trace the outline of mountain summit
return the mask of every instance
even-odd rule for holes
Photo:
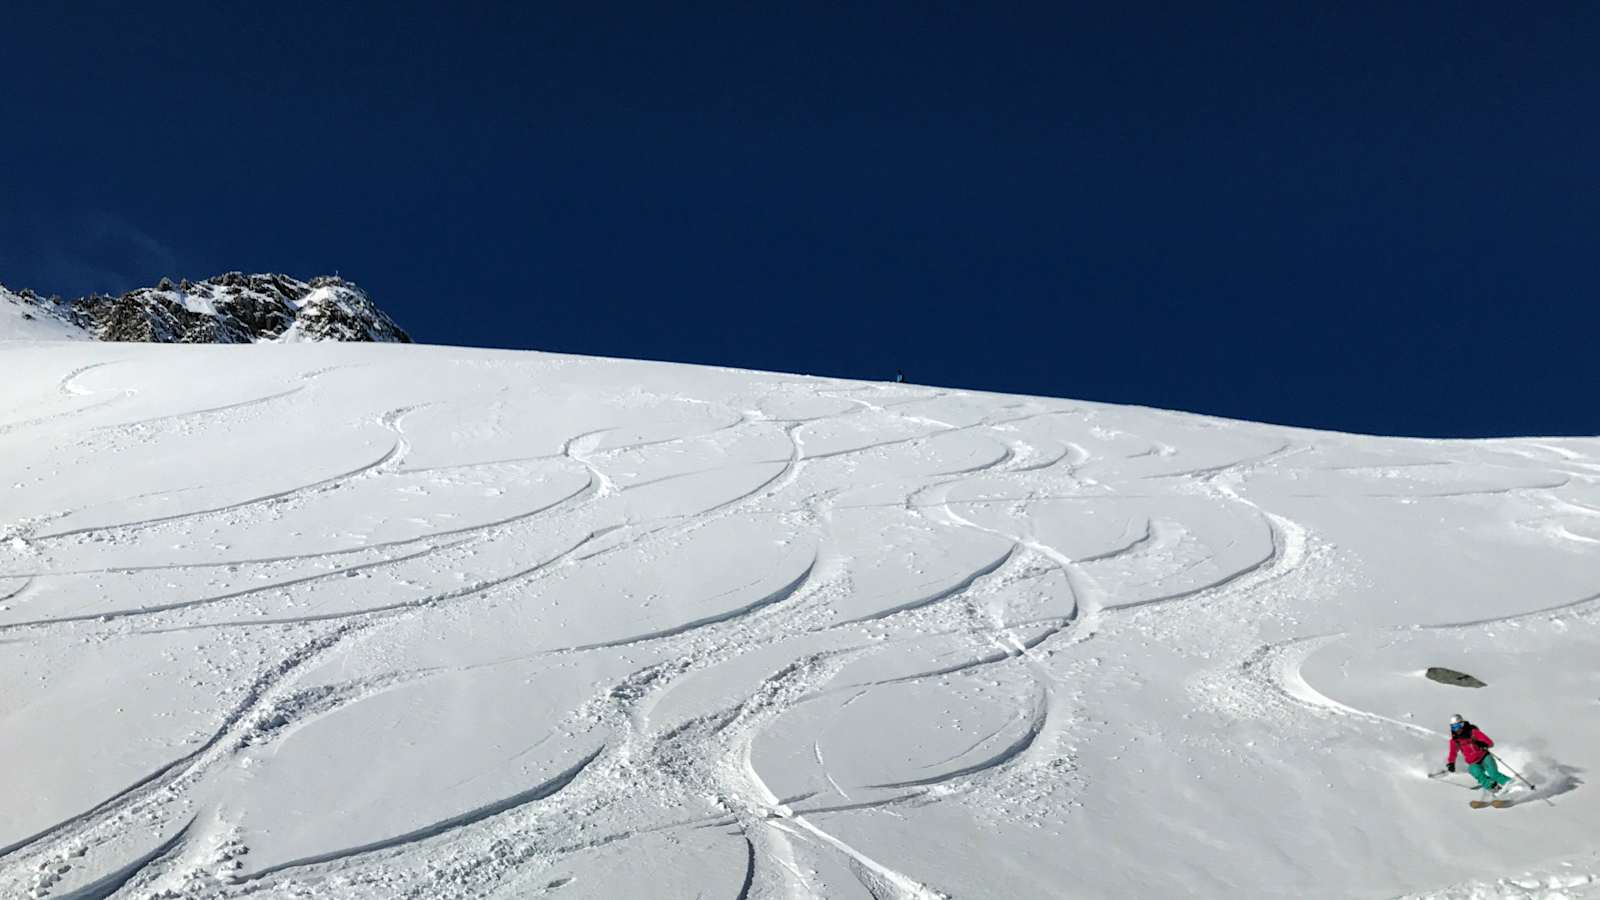
[[[116,297],[96,294],[72,300],[43,298],[30,291],[12,293],[0,287],[0,313],[5,320],[0,336],[39,337],[42,330],[54,337],[85,336],[104,341],[163,343],[245,343],[271,341],[411,342],[411,338],[356,285],[333,275],[302,281],[285,275],[230,272],[197,282],[161,280],[155,287],[137,289]]]

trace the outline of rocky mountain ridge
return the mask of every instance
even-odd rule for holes
[[[304,281],[280,274],[248,274],[231,272],[194,282],[163,279],[154,287],[136,289],[118,296],[95,294],[70,300],[41,296],[29,290],[10,292],[0,285],[0,302],[11,304],[24,320],[60,323],[91,338],[106,341],[173,343],[248,343],[266,341],[412,342],[410,336],[373,302],[362,288],[337,276],[321,276]]]

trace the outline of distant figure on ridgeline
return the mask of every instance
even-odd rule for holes
[[[1445,767],[1448,772],[1455,772],[1458,752],[1468,764],[1468,771],[1483,789],[1496,794],[1513,779],[1499,772],[1495,757],[1489,750],[1495,743],[1483,732],[1458,714],[1451,717],[1448,759]]]
[[[905,380],[903,373],[904,372],[898,369],[894,381],[896,383],[903,383]]]

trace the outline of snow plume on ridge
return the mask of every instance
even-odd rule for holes
[[[70,339],[87,337],[105,341],[159,343],[248,343],[271,341],[411,342],[411,337],[358,286],[335,276],[321,276],[304,281],[280,274],[246,274],[232,272],[195,282],[162,280],[156,287],[136,289],[116,297],[96,294],[67,301],[55,297],[43,298],[27,290],[15,294],[0,288],[4,319],[0,321],[0,339]]]

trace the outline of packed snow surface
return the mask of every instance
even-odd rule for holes
[[[1421,441],[1323,433],[1102,404],[556,355],[368,345],[165,346],[21,341],[0,353],[0,896],[95,898],[710,898],[1557,897],[1599,896],[1600,794],[1588,785],[1600,758],[1600,440]],[[1435,779],[1455,711],[1494,736],[1503,761],[1535,784],[1511,808],[1474,811],[1465,773]],[[1462,689],[1422,677],[1429,665],[1467,672],[1488,686]]]

